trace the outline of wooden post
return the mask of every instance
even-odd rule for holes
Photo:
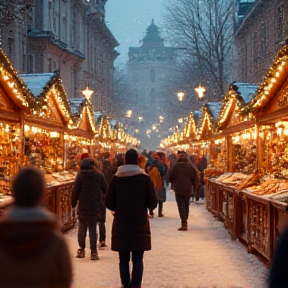
[[[25,137],[25,128],[24,130],[25,123],[24,114],[25,113],[21,112],[20,117],[20,128],[19,143],[20,141],[19,148],[19,168],[23,167],[24,161]]]

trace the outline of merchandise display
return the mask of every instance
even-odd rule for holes
[[[211,146],[211,151],[209,161],[209,166],[216,168],[219,170],[223,170],[223,171],[227,170],[227,150],[226,139],[224,138],[220,138],[222,139],[216,139],[212,145]]]
[[[36,165],[47,173],[60,172],[64,170],[63,161],[63,136],[59,133],[54,131],[50,131],[37,127],[25,125],[25,164],[29,164]]]
[[[256,148],[256,137],[254,129],[244,131],[243,133],[237,133],[232,136],[233,150],[233,169],[232,167],[233,172],[241,172],[247,174],[252,173],[256,168],[257,153]]]
[[[20,143],[19,139],[20,129],[19,125],[5,122],[0,122],[0,178],[5,178],[9,179],[13,177],[18,171],[20,163],[19,156]]]

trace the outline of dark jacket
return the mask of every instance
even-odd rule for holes
[[[198,177],[197,172],[188,161],[188,159],[186,158],[179,158],[175,165],[172,168],[168,181],[171,182],[173,188],[176,194],[183,195],[190,195],[192,186],[192,184],[195,188],[198,184]]]
[[[268,288],[287,288],[288,286],[288,226],[286,226],[286,227],[280,236],[277,245],[271,266],[270,271],[270,275],[268,281]]]
[[[107,184],[103,174],[96,171],[90,166],[89,161],[93,161],[92,159],[88,158],[81,161],[81,171],[77,174],[74,185],[72,193],[72,208],[76,207],[78,200],[78,205],[77,209],[79,220],[84,223],[93,224],[97,222],[103,222],[103,209],[104,205],[103,196],[106,192],[107,188]]]
[[[137,165],[125,165],[119,167],[117,172],[109,185],[105,203],[107,208],[115,212],[112,227],[112,243],[111,247],[113,251],[144,251],[151,250],[151,233],[147,209],[155,209],[157,205],[157,200],[153,184],[149,176]]]
[[[0,225],[0,288],[69,288],[72,280],[72,267],[69,252],[64,237],[58,228],[55,216],[51,213],[39,207],[27,208],[12,207],[1,220]]]

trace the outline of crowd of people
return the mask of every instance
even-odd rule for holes
[[[78,222],[78,240],[79,248],[75,257],[85,258],[85,248],[87,230],[89,230],[91,260],[99,260],[97,247],[106,247],[106,208],[112,211],[114,217],[112,225],[111,249],[119,254],[119,273],[123,288],[137,288],[141,287],[143,273],[143,259],[145,251],[151,250],[151,233],[149,219],[154,216],[154,211],[158,205],[158,217],[164,217],[163,204],[166,200],[166,191],[169,182],[174,193],[181,223],[179,231],[188,231],[189,205],[191,199],[197,201],[204,197],[204,171],[207,166],[207,160],[204,156],[199,159],[193,155],[189,156],[183,151],[167,156],[162,152],[153,152],[145,150],[141,154],[133,148],[122,154],[116,155],[112,160],[109,153],[104,153],[97,159],[90,157],[88,153],[83,153],[80,159],[78,172],[76,176],[71,199],[72,207],[77,208]],[[72,279],[72,267],[66,242],[59,230],[55,216],[42,207],[41,202],[45,192],[45,185],[44,176],[39,169],[31,166],[23,169],[15,177],[12,187],[12,194],[14,198],[14,204],[2,217],[0,223],[0,287],[7,288],[60,288],[71,287]],[[275,260],[272,266],[269,287],[274,288],[288,287],[288,281],[286,270],[287,235],[288,229],[279,241],[280,245],[275,254]],[[98,239],[97,226],[99,226],[99,242],[97,246]],[[131,274],[129,266],[132,259],[132,269]]]

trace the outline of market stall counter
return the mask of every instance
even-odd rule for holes
[[[49,210],[53,212],[57,215],[60,226],[62,232],[66,231],[74,226],[76,222],[75,212],[71,205],[71,196],[74,183],[75,173],[69,173],[55,173],[52,175],[46,175],[47,189],[45,201],[45,205]]]
[[[206,194],[205,194],[207,209],[213,213],[219,220],[223,222],[225,227],[230,234],[232,239],[235,240],[243,237],[244,242],[247,242],[246,237],[246,231],[245,227],[248,226],[245,224],[246,206],[243,197],[243,192],[236,189],[236,188],[223,183],[214,178],[210,179],[205,177],[205,190]]]

